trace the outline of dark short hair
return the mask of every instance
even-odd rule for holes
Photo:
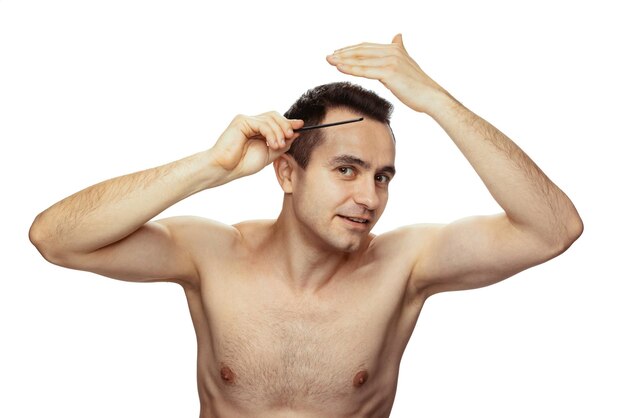
[[[336,82],[318,86],[306,91],[287,111],[284,116],[289,119],[301,119],[305,121],[305,125],[312,125],[321,123],[329,110],[336,108],[346,108],[355,112],[366,118],[370,118],[389,125],[391,115],[393,111],[393,105],[388,101],[375,93],[360,86],[349,82]],[[308,165],[313,149],[324,140],[323,129],[305,131],[294,141],[287,153],[294,158],[300,167],[304,168]]]

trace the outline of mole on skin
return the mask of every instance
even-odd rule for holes
[[[359,387],[363,385],[367,381],[369,376],[367,371],[363,370],[358,372],[355,376],[353,380],[353,386],[358,388]]]

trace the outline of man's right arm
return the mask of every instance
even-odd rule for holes
[[[259,171],[288,149],[291,143],[297,136],[292,130],[302,126],[302,121],[287,120],[275,111],[257,116],[237,116],[211,149],[162,166],[108,180],[85,189],[55,204],[37,216],[30,230],[30,239],[45,258],[55,264],[131,281],[173,281],[191,283],[197,281],[197,269],[184,241],[190,226],[184,219],[176,218],[153,222],[148,222],[167,208],[181,200],[203,190],[221,185],[233,180]],[[215,224],[206,224],[216,232],[218,241],[221,230]]]

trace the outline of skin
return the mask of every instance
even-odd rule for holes
[[[360,44],[335,51],[326,60],[343,73],[379,80],[409,108],[432,116],[464,154],[504,212],[498,215],[465,218],[447,225],[416,224],[376,236],[369,233],[386,206],[396,150],[387,125],[371,120],[326,129],[326,140],[315,150],[305,171],[285,152],[298,135],[292,132],[304,124],[272,112],[257,116],[237,116],[212,148],[170,164],[102,182],[62,200],[37,216],[30,230],[30,238],[42,255],[52,263],[128,281],[170,281],[182,285],[186,295],[198,341],[198,383],[202,417],[388,417],[395,394],[400,360],[426,298],[438,292],[484,287],[552,258],[566,250],[582,234],[582,221],[570,200],[508,137],[461,105],[423,71],[407,53],[398,34],[391,44]],[[277,220],[245,222],[231,226],[197,217],[180,217],[148,222],[165,209],[190,195],[255,173],[271,163],[284,193],[283,208]],[[349,109],[334,109],[327,113],[324,123],[361,116]]]

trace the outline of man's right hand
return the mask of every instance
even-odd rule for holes
[[[293,120],[285,118],[277,112],[268,112],[257,116],[250,116],[240,115],[236,116],[212,148],[211,152],[215,162],[228,173],[229,178],[233,179],[253,174],[257,172],[274,161],[278,157],[288,151],[289,147],[299,134],[292,132],[305,124],[302,120]]]

